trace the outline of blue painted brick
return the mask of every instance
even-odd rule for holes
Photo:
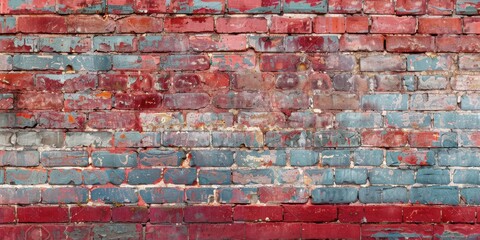
[[[190,188],[185,190],[186,202],[189,203],[209,203],[214,201],[214,188]]]
[[[380,149],[356,149],[354,152],[354,162],[356,166],[378,166],[382,164],[383,162],[384,155],[384,151]]]
[[[318,164],[319,160],[318,152],[317,152],[310,150],[295,149],[290,151],[290,161],[292,166],[312,166]]]
[[[219,191],[219,201],[222,203],[253,203],[257,201],[258,199],[257,190],[259,189],[252,187],[242,187],[240,188],[220,188]]]
[[[367,181],[367,169],[336,169],[335,172],[335,183],[338,184],[358,184],[356,185],[365,184]]]
[[[376,128],[383,127],[383,121],[382,117],[380,113],[361,113],[347,112],[344,112],[336,114],[336,121],[339,127],[348,128]]]
[[[223,13],[224,9],[224,1],[212,1],[194,0],[193,3],[189,1],[171,1],[173,2],[168,1],[167,3],[170,3],[170,11],[175,12],[173,13],[188,14],[203,13],[216,14]]]
[[[158,182],[160,180],[162,172],[162,169],[134,169],[128,173],[128,183],[133,185],[144,184],[154,184]]]
[[[5,172],[6,171],[2,170],[0,172],[0,184],[3,184],[4,182],[5,176]]]
[[[321,152],[322,161],[322,165],[327,166],[349,166],[350,164],[351,153],[350,150],[325,150]]]
[[[42,189],[42,203],[53,204],[71,204],[88,203],[88,195],[89,191],[85,188],[73,187],[75,188],[69,187],[64,187],[60,188],[50,188]]]
[[[245,9],[239,9],[228,5],[228,12],[231,13],[245,13],[252,14],[273,13],[280,13],[281,9],[281,5],[279,0],[273,0],[275,1],[261,2],[256,2],[252,5],[245,7]],[[236,2],[240,2],[242,1],[238,1]]]
[[[305,169],[304,174],[304,178],[305,184],[310,185],[333,185],[334,182],[334,178],[333,180],[334,174],[333,169]]]
[[[418,87],[419,90],[442,90],[446,89],[449,81],[448,77],[437,75],[429,76],[419,76]]]
[[[180,132],[163,132],[163,139],[162,144],[167,147],[206,147],[210,145],[210,132],[196,132],[192,131],[184,132]]]
[[[55,55],[42,56],[36,55],[15,55],[13,58],[13,68],[20,70],[65,70],[69,64],[74,70],[79,71],[85,70],[86,71],[103,71],[110,70],[112,66],[111,58],[109,56],[93,55],[77,55],[73,56]]]
[[[435,184],[448,185],[450,182],[450,177],[449,170],[447,169],[438,169],[426,168],[422,168],[417,170],[416,181],[417,183],[426,184]]]
[[[231,184],[232,180],[232,176],[231,170],[219,170],[215,169],[217,170],[200,170],[198,174],[199,182],[202,185],[226,185]]]
[[[112,136],[113,134],[109,132],[67,132],[66,134],[66,138],[65,142],[67,147],[79,147],[83,146],[88,147],[88,146],[101,147],[112,147]]]
[[[151,132],[116,132],[114,135],[114,146],[119,147],[157,147],[161,146],[161,133]]]
[[[3,196],[8,196],[8,198],[6,198],[2,199],[2,203],[5,204],[28,204],[39,203],[41,199],[41,193],[40,188],[0,188],[0,195]]]
[[[388,112],[386,115],[386,126],[388,127],[399,128],[415,128],[413,129],[422,128],[426,128],[430,127],[431,122],[431,118],[430,114],[413,112]]]
[[[107,1],[107,5],[106,9],[108,10],[107,12],[111,14],[130,14],[134,12],[133,5],[135,3],[126,1],[128,2],[123,1],[119,2],[113,2]]]
[[[16,32],[16,18],[13,16],[1,16],[0,19],[0,33],[12,33]]]
[[[3,166],[29,167],[34,166],[38,166],[39,164],[40,155],[38,151],[33,151],[25,150],[23,151],[0,151],[0,165]]]
[[[438,204],[455,205],[459,205],[459,191],[457,187],[445,186],[434,186],[430,187],[412,187],[410,191],[410,199],[411,203],[430,204]]]
[[[433,94],[412,94],[410,101],[410,109],[413,110],[455,110],[457,107],[457,96],[452,94]]]
[[[405,90],[410,91],[415,91],[416,87],[415,80],[415,76],[409,75],[401,77],[403,78],[403,83]]]
[[[38,42],[39,38],[37,37],[33,37],[25,36],[21,37],[9,36],[0,36],[0,42],[6,42],[6,44],[1,44],[6,47],[4,48],[6,49],[2,49],[2,52],[8,52],[10,48],[14,52],[34,52],[38,51]],[[9,45],[10,42],[13,45]]]
[[[311,194],[312,196],[312,203],[317,204],[326,203],[330,204],[341,203],[352,203],[357,201],[358,195],[358,188],[349,188],[345,187],[339,188],[326,187],[324,188],[319,188],[313,189]]]
[[[119,185],[123,183],[126,178],[125,177],[125,170],[121,169],[108,169],[104,170],[83,170],[82,173],[84,181],[85,184],[90,185],[103,185],[108,184]]]
[[[117,153],[113,153],[106,151],[97,151],[92,153],[92,157],[93,165],[97,167],[114,167],[112,168],[121,167],[133,167],[137,166],[137,154],[134,152]]]
[[[443,70],[448,70],[452,67],[453,63],[453,58],[449,55],[442,55],[430,56],[422,54],[413,54],[407,56],[407,71],[420,71]]]
[[[464,110],[479,110],[480,108],[480,95],[475,94],[469,94],[467,95],[463,95],[461,99],[461,109]]]
[[[57,1],[57,12],[60,14],[70,14],[74,13],[85,14],[94,14],[103,13],[105,12],[106,4],[107,0],[93,1],[88,4],[83,4],[79,6],[79,5],[74,4],[72,5],[76,7],[75,8],[71,6],[72,3],[76,3],[68,0],[65,0],[61,1]],[[70,4],[65,4],[63,3],[68,3],[66,2],[70,2]]]
[[[447,112],[442,112],[434,114],[434,127],[437,128],[460,129],[480,129],[480,113],[469,113]]]
[[[277,148],[288,147],[310,147],[312,144],[312,139],[313,139],[311,131],[270,131],[265,134],[265,144],[269,147]]]
[[[353,131],[341,130],[330,130],[326,131],[315,132],[314,145],[316,147],[356,147],[360,146],[360,136],[357,132]]]
[[[194,168],[166,168],[164,172],[164,182],[166,183],[181,184],[186,184],[190,185],[194,183],[196,181],[197,175],[197,170]]]
[[[183,203],[184,201],[184,193],[183,189],[178,188],[164,187],[157,187],[153,188],[146,188],[139,191],[139,193],[144,202],[148,204],[173,203]]]
[[[212,132],[212,146],[215,147],[250,147],[257,148],[263,146],[263,136],[262,132]]]
[[[409,199],[407,189],[403,187],[389,187],[373,186],[371,187],[360,188],[359,193],[359,198],[360,202],[365,203],[407,203]]]
[[[455,9],[457,14],[468,15],[477,15],[479,12],[478,5],[480,4],[480,0],[457,0],[456,3]]]
[[[464,199],[466,204],[480,205],[480,188],[474,187],[470,187],[472,188],[464,188],[460,189],[460,194],[462,199]]]
[[[379,184],[386,185],[390,184],[399,185],[407,185],[414,184],[414,171],[412,170],[390,169],[377,168],[369,170],[368,177],[371,184]]]
[[[80,171],[73,169],[55,169],[50,171],[49,176],[49,184],[56,185],[78,185],[82,184],[82,174]]]
[[[100,201],[108,204],[123,203],[137,203],[138,201],[138,197],[135,189],[131,188],[96,188],[92,190],[91,191],[91,197],[92,201]]]
[[[390,111],[399,110],[408,110],[408,95],[404,94],[375,94],[373,95],[366,95],[362,96],[361,101],[361,105],[363,110],[392,110]]]
[[[477,160],[480,159],[480,151],[477,149],[471,149],[466,148],[462,149],[442,149],[437,152],[438,158],[438,165],[443,166],[450,166],[471,167],[476,167],[480,166],[480,161]]]
[[[135,38],[136,37],[132,36],[122,35],[124,36],[95,36],[93,39],[93,43],[94,49],[95,51],[104,52],[132,52],[136,50],[136,45]]]
[[[195,150],[191,152],[191,166],[206,167],[227,167],[233,165],[233,152],[226,150]]]
[[[47,182],[47,172],[44,170],[38,170],[18,169],[7,169],[6,172],[6,183],[12,185],[28,185],[43,184]]]
[[[139,160],[141,165],[146,166],[180,166],[182,162],[186,157],[186,153],[183,151],[162,150],[154,149],[148,149],[139,153]]]
[[[460,169],[458,169],[454,171],[453,180],[454,183],[459,184],[473,184],[477,185],[480,184],[480,172],[479,170],[465,169],[466,170]]]
[[[294,184],[299,183],[300,179],[301,179],[303,183],[303,179],[302,174],[301,174],[299,169],[286,169],[278,168],[280,169],[275,169],[275,176],[276,174],[275,182],[281,184]]]
[[[327,5],[327,0],[316,1],[300,0],[285,0],[283,6],[283,11],[286,13],[327,13],[328,3]]]
[[[272,184],[274,183],[275,175],[274,171],[271,169],[236,169],[238,170],[233,170],[233,177],[232,179],[234,184],[243,184],[241,185],[250,184]]]
[[[267,150],[265,151],[237,151],[235,154],[235,163],[240,167],[247,167],[254,168],[264,166],[286,166],[286,150]]]
[[[45,52],[84,52],[90,49],[90,39],[78,37],[67,37],[64,36],[60,37],[43,37],[38,40],[38,50]]]

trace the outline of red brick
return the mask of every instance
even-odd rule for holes
[[[33,48],[36,48],[36,44],[35,44],[38,40],[39,39],[34,37],[24,38],[20,36],[21,37],[9,37],[1,38],[0,41],[0,52],[4,52],[9,53],[7,52],[15,53],[13,52],[24,53],[32,52],[37,51]]]
[[[398,15],[422,15],[426,13],[426,0],[418,0],[414,1],[408,0],[396,0],[396,7],[395,7],[397,16]]]
[[[200,109],[206,107],[210,102],[210,98],[208,94],[204,93],[177,93],[175,94],[170,94],[164,95],[164,107],[168,109]]]
[[[480,33],[480,18],[476,17],[467,17],[463,18],[463,32],[465,33],[476,34]]]
[[[258,188],[258,193],[260,202],[265,203],[305,203],[308,198],[308,193],[306,189],[298,187],[289,187],[285,186],[271,187],[262,187],[264,186]]]
[[[69,211],[67,207],[49,206],[29,206],[27,207],[18,207],[17,210],[18,223],[44,223],[49,222],[56,223],[69,222]]]
[[[438,207],[430,206],[405,206],[407,207],[403,207],[403,220],[404,222],[413,223],[437,223],[441,222],[442,214],[442,209]]]
[[[262,54],[260,57],[260,70],[268,72],[288,72],[305,71],[308,67],[307,63],[303,62],[301,55],[287,54]]]
[[[130,130],[139,129],[139,127],[136,114],[132,112],[121,112],[113,111],[111,112],[95,112],[89,113],[87,125],[92,128],[99,129],[116,129],[121,130],[119,129]]]
[[[76,16],[69,16],[67,20],[68,26],[68,33],[107,33],[115,31],[115,21],[109,18],[104,18],[98,15],[88,16],[74,15]]]
[[[419,18],[418,29],[418,33],[425,34],[462,34],[462,23],[461,18]]]
[[[15,208],[13,207],[3,206],[1,207],[0,208],[0,223],[11,223],[15,222]]]
[[[435,42],[434,37],[430,36],[386,36],[386,45],[387,51],[392,52],[430,52],[435,51]]]
[[[306,205],[283,205],[284,209],[284,221],[289,222],[331,222],[337,220],[337,208],[334,206],[328,206]]]
[[[267,22],[266,18],[254,17],[223,17],[216,20],[216,28],[217,32],[222,33],[262,33],[268,31]]]
[[[440,36],[436,38],[437,52],[458,52],[473,53],[480,52],[480,37],[475,35],[470,35],[466,36]]]
[[[400,33],[416,33],[416,18],[412,17],[407,17],[385,16],[372,16],[371,33],[393,33],[391,34]]]
[[[162,98],[160,94],[152,93],[116,93],[115,96],[115,102],[114,107],[117,109],[145,109],[160,108],[162,103]]]
[[[55,13],[55,0],[27,1],[19,1],[5,0],[4,3],[0,4],[0,14],[36,14]]]
[[[149,219],[149,210],[147,207],[131,206],[123,206],[121,207],[116,207],[112,209],[112,221],[115,222],[137,222],[146,223]]]
[[[312,22],[310,18],[301,18],[295,17],[297,18],[290,17],[272,16],[270,29],[270,33],[311,33],[312,31]]]
[[[393,0],[364,0],[364,12],[370,14],[392,14],[395,12]]]
[[[163,19],[158,18],[154,17],[144,16],[131,16],[124,18],[117,20],[117,32],[122,33],[149,33],[162,32],[163,28]]]
[[[267,127],[278,126],[280,127],[284,125],[286,120],[285,121],[285,116],[280,112],[251,112],[253,113],[242,112],[241,114],[240,112],[238,119],[238,123],[239,125],[243,125],[249,127],[258,127],[263,128]]]
[[[96,88],[97,76],[93,74],[63,75],[37,74],[36,77],[36,89],[39,90],[53,92],[71,92],[82,91]]]
[[[280,11],[280,0],[257,0],[253,1],[235,0],[231,0],[227,1],[227,6],[229,13],[279,13]]]
[[[399,147],[406,146],[408,142],[408,135],[406,132],[399,130],[367,130],[361,133],[362,145],[366,146],[389,147]]]
[[[352,13],[361,12],[362,10],[362,1],[342,0],[329,0],[328,3],[328,12],[331,13]]]
[[[17,96],[17,108],[22,109],[48,110],[49,109],[55,110],[59,110],[63,108],[63,94],[50,93],[30,92],[23,92]]]
[[[136,0],[134,6],[135,12],[140,13],[166,13],[167,9],[167,7],[166,0]]]
[[[219,239],[245,239],[245,223],[235,223],[233,224],[189,224],[189,233],[190,239],[210,239],[214,240]]]
[[[187,206],[184,210],[184,218],[185,222],[193,222],[197,223],[204,222],[215,223],[230,222],[234,221],[232,219],[233,212],[232,211],[232,206],[227,205],[213,206],[203,206],[198,205],[194,206]]]
[[[346,32],[349,33],[367,33],[369,29],[369,18],[366,16],[352,16],[346,18]]]
[[[361,232],[359,224],[339,224],[335,223],[327,224],[319,224],[307,223],[302,225],[302,238],[307,239],[316,239],[320,237],[327,239],[360,239],[360,232]]]
[[[94,207],[88,206],[74,206],[70,208],[71,222],[109,222],[111,219],[111,208],[108,206],[98,206]]]
[[[419,239],[432,239],[434,235],[433,234],[433,225],[429,224],[363,224],[361,231],[361,239],[377,239],[379,235],[384,236],[397,236],[400,234],[403,236],[415,236]]]
[[[0,109],[4,110],[9,109],[13,109],[14,107],[14,95],[12,94],[0,94]]]
[[[473,239],[478,238],[478,234],[480,231],[480,225],[460,224],[438,224],[434,225],[434,233],[435,239]]]
[[[235,72],[231,73],[231,80],[232,88],[236,90],[256,90],[260,91],[269,89],[273,88],[274,83],[275,79],[269,77],[270,75],[268,72],[268,76],[263,76],[262,73],[255,71],[244,71],[242,72]]]
[[[450,15],[453,13],[455,6],[455,1],[437,0],[428,0],[427,9],[427,13],[430,15]]]
[[[29,90],[33,90],[35,82],[34,81],[34,75],[31,73],[0,73],[0,89],[7,90],[20,90],[24,91]]]
[[[237,205],[233,210],[233,217],[234,221],[253,221],[257,222],[270,221],[283,221],[283,210],[282,206],[263,206],[241,205]]]
[[[474,223],[476,222],[476,218],[477,208],[475,207],[471,207],[449,206],[445,206],[447,207],[442,207],[442,222],[447,223]]]
[[[340,206],[342,205],[338,206],[338,218],[340,222],[345,223],[359,223],[364,222],[365,216],[364,210],[364,206]]]
[[[150,207],[149,217],[151,223],[181,223],[183,222],[183,218],[184,212],[183,207],[168,206],[162,207],[164,206],[160,207]]]
[[[420,132],[411,132],[409,135],[409,145],[413,147],[428,148],[441,146],[441,141],[442,141],[440,132],[432,131],[422,131]]]
[[[384,43],[385,39],[383,35],[372,34],[370,35],[361,35],[345,34],[340,39],[340,51],[384,51]]]
[[[67,33],[67,22],[65,17],[57,16],[19,16],[17,19],[17,31],[25,33]]]
[[[367,205],[364,209],[366,222],[370,223],[385,222],[394,223],[398,223],[402,222],[403,212],[403,211],[401,206],[371,206]]]
[[[199,52],[210,51],[242,51],[246,50],[247,40],[246,35],[191,35],[189,39],[190,48],[194,50]]]
[[[148,224],[146,225],[145,236],[145,240],[176,239],[188,239],[188,230],[187,225],[155,225]]]
[[[302,227],[301,223],[287,223],[281,222],[279,223],[247,223],[245,226],[246,239],[300,239],[302,236]]]
[[[166,17],[164,24],[164,28],[166,32],[214,32],[214,21],[213,17]]]
[[[72,14],[91,13],[95,13],[99,14],[103,12],[101,9],[102,9],[105,1],[101,0],[58,0],[57,3],[57,10],[59,13],[66,14]],[[97,10],[94,12],[88,8],[92,8],[93,7]]]
[[[313,32],[316,33],[343,33],[347,30],[346,29],[345,17],[315,17],[313,21]]]
[[[99,76],[98,89],[102,90],[113,91],[125,91],[129,90],[138,91],[151,91],[153,87],[153,83],[154,79],[153,75],[149,74],[143,74],[130,73],[126,74],[103,74]]]

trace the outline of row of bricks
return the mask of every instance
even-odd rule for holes
[[[242,185],[273,184],[280,185],[284,184],[307,185],[363,185],[368,183],[373,186],[378,185],[409,185],[418,184],[438,185],[467,184],[476,185],[480,183],[479,170],[475,169],[458,169],[454,170],[435,168],[422,168],[415,170],[376,168],[367,169],[363,168],[347,169],[340,168],[332,169],[320,169],[274,168],[270,167],[265,169],[236,169],[232,170],[223,168],[218,169],[173,168],[135,169],[129,170],[117,169],[113,170],[97,169],[56,169],[52,170],[38,169],[20,169],[22,168],[0,170],[0,184],[5,183],[12,185],[35,185],[48,183],[52,185],[99,185],[110,184],[119,185],[125,183],[133,185],[156,184],[160,183],[186,185]]]
[[[174,0],[170,1],[164,0],[153,2],[146,0],[96,0],[86,5],[85,1],[53,0],[47,0],[40,3],[23,0],[8,0],[0,10],[0,14],[38,14],[47,13],[70,14],[80,13],[85,14],[99,14],[103,13],[116,14],[170,13],[177,14],[231,14],[244,13],[248,14],[283,13],[314,13],[318,14],[333,13],[347,13],[352,14],[356,13],[375,14],[420,15],[426,14],[433,15],[449,15],[454,14],[475,15],[480,4],[478,0],[458,0],[454,1],[426,0],[413,1],[403,0],[375,0],[355,1],[333,0],[280,0],[249,2],[238,0],[204,0],[192,2],[184,0]]]
[[[107,52],[132,53],[139,52],[143,53],[174,52],[238,52],[252,49],[256,52],[335,52],[339,51],[348,52],[366,51],[373,52],[381,52],[385,50],[389,52],[399,53],[408,52],[455,52],[454,43],[463,39],[479,40],[474,36],[437,36],[419,35],[407,36],[374,34],[370,35],[356,34],[332,35],[316,35],[312,36],[302,35],[285,36],[279,35],[270,36],[262,34],[249,35],[245,34],[236,35],[220,34],[165,34],[163,35],[147,35],[143,36],[127,35],[103,36],[96,35],[92,37],[64,36],[47,37],[31,36],[6,36],[0,37],[0,52],[5,53],[59,52],[76,53]],[[470,50],[458,52],[480,52],[478,46],[472,42]],[[215,53],[213,59],[218,58],[224,54]],[[346,56],[346,65],[349,57],[354,59],[354,56]]]
[[[16,146],[21,147],[49,147],[54,148],[92,146],[99,147],[135,148],[158,147],[215,147],[238,148],[244,147],[251,148],[283,148],[287,147],[294,148],[316,147],[320,148],[339,147],[358,147],[363,146],[394,147],[437,148],[441,147],[445,148],[468,147],[478,147],[478,143],[474,143],[478,138],[478,134],[471,132],[429,131],[377,130],[365,130],[360,132],[340,129],[342,130],[329,130],[316,132],[295,130],[269,131],[264,134],[259,131],[238,132],[240,131],[228,132],[212,131],[214,132],[183,131],[156,133],[158,132],[115,132],[113,140],[111,132],[70,132],[66,133],[55,131],[29,132],[0,132],[0,148]],[[364,128],[372,128],[368,126],[360,126]],[[382,139],[389,142],[381,143]]]
[[[187,154],[183,151],[179,151],[152,149],[144,150],[139,152],[119,150],[111,152],[107,151],[94,151],[91,155],[91,162],[94,166],[115,168],[126,167],[175,166],[182,166],[186,158],[191,166],[206,167],[229,167],[234,166],[256,168],[264,166],[321,166],[325,165],[332,166],[349,166],[352,159],[355,166],[380,166],[385,162],[386,166],[443,166],[476,167],[480,166],[476,160],[480,155],[480,150],[467,148],[461,149],[454,148],[450,149],[420,150],[411,148],[402,150],[387,150],[386,155],[382,149],[358,148],[354,150],[328,150],[318,151],[298,149],[282,150],[271,150],[253,151],[239,150],[235,152],[228,150],[192,150]],[[84,167],[89,166],[89,154],[85,151],[44,151],[40,154],[36,151],[0,151],[0,166],[32,167],[41,165],[45,167]],[[129,161],[121,161],[126,159]]]
[[[180,16],[175,16],[162,18],[134,16],[116,21],[111,18],[103,18],[99,16],[36,16],[23,15],[19,16],[3,16],[4,23],[0,27],[1,33],[63,33],[110,33],[117,32],[122,33],[139,32],[176,32],[207,33],[211,32],[224,33],[336,33],[362,33],[405,34],[476,34],[480,33],[479,23],[480,19],[475,17],[422,17],[418,18],[412,17],[384,16],[324,16],[311,18],[305,17],[280,17],[272,16],[270,25],[266,17],[244,17]],[[43,26],[51,26],[48,30]],[[135,29],[136,25],[140,29]]]
[[[478,223],[477,215],[478,207],[429,206],[384,205],[264,205],[193,205],[189,206],[154,206],[148,207],[126,206],[117,207],[103,206],[50,206],[0,207],[1,218],[0,223],[47,223],[110,222],[150,223],[154,224],[201,223],[258,222],[303,222],[314,222],[325,223],[329,222],[346,223],[360,223],[364,224],[371,223]]]
[[[317,109],[329,110],[330,103],[324,101],[334,96],[325,94],[309,96],[309,94],[296,91],[248,92],[239,92],[217,93],[212,97],[208,94],[203,92],[197,93],[181,93],[169,94],[136,92],[132,93],[93,92],[85,93],[57,93],[29,92],[25,91],[21,93],[6,93],[0,94],[0,109],[39,110],[64,110],[52,116],[59,116],[50,118],[55,122],[61,120],[62,115],[71,115],[74,120],[70,120],[66,125],[70,124],[77,127],[64,127],[68,128],[79,128],[85,123],[90,127],[98,129],[108,128],[115,124],[108,124],[102,127],[97,123],[109,115],[125,116],[130,119],[137,119],[135,112],[129,111],[100,111],[88,112],[88,119],[86,114],[75,110],[127,110],[156,109],[162,112],[170,110],[195,110],[213,106],[220,109],[250,109],[276,113],[279,119],[284,118],[279,110],[292,109],[296,110]],[[351,98],[346,109],[359,109],[358,104],[362,110],[387,111],[426,111],[479,110],[479,106],[480,94],[465,94],[460,97],[454,94],[419,93],[413,94],[390,94],[380,93],[360,96],[360,100]],[[335,115],[340,127],[347,127],[370,128],[383,126],[380,113],[358,113],[344,112]],[[242,118],[249,113],[243,112],[238,115],[238,122],[243,125],[251,125],[249,120]],[[342,82],[336,87],[343,88],[350,88],[349,82]],[[37,112],[38,119],[45,117],[45,112]],[[354,119],[361,121],[351,123],[342,121]],[[140,120],[149,114],[140,114]],[[342,97],[348,97],[353,94],[345,93]],[[363,120],[373,120],[369,123],[363,122]],[[47,126],[54,123],[44,122]],[[128,128],[133,129],[133,122]],[[239,99],[246,100],[239,103]],[[340,106],[332,109],[340,109]],[[255,115],[253,111],[249,115]]]
[[[80,55],[68,56],[56,54],[48,55],[0,55],[0,62],[5,63],[0,70],[8,70],[43,71],[47,70],[86,71],[107,71],[111,70],[134,71],[140,70],[151,71],[158,70],[167,71],[203,71],[207,70],[231,72],[236,71],[252,71],[258,67],[261,72],[304,72],[310,69],[317,71],[353,71],[357,65],[356,56],[349,54],[340,54],[330,55],[318,54],[309,56],[302,54],[283,54],[263,53],[258,55],[252,52],[245,53],[227,53],[201,54],[147,55]],[[397,55],[391,54],[381,55],[374,54],[360,57],[359,72],[382,72],[386,71],[399,72],[445,71],[454,70],[456,56],[449,54],[434,55],[424,54]],[[479,67],[475,64],[479,56],[471,55],[459,55],[460,70],[479,70]],[[323,43],[316,46],[323,46],[324,41],[331,41],[332,36],[315,36],[311,37],[305,36],[290,36],[298,39],[306,38]],[[309,40],[303,44],[315,50],[315,45],[309,44]],[[296,48],[302,46],[292,44]]]
[[[123,187],[107,187],[101,186],[92,188],[72,187],[41,188],[37,187],[19,188],[0,188],[0,193],[5,194],[0,200],[0,204],[27,204],[46,203],[51,204],[55,203],[66,204],[85,203],[89,202],[111,204],[126,204],[135,203],[146,204],[183,203],[193,204],[198,203],[266,203],[270,204],[287,203],[305,203],[310,202],[316,204],[377,203],[388,203],[437,204],[455,205],[464,204],[479,205],[480,187],[464,187],[440,185],[428,186],[371,186],[365,187],[341,186],[337,187],[323,186],[313,186],[309,188],[302,186],[295,187],[270,185],[263,184],[262,186],[226,187],[215,188],[211,187],[189,187],[185,188],[175,187],[165,187],[145,186],[138,189],[131,186]]]
[[[460,224],[412,224],[408,223],[396,224],[365,224],[331,223],[318,224],[314,223],[299,223],[285,222],[263,223],[223,223],[211,224],[199,223],[168,225],[147,223],[144,227],[140,224],[126,223],[92,224],[81,224],[69,225],[60,223],[50,223],[38,225],[25,224],[15,225],[0,225],[0,237],[6,239],[28,239],[35,236],[49,237],[54,236],[58,239],[95,239],[99,238],[122,239],[141,239],[152,240],[175,239],[183,240],[194,239],[214,240],[219,239],[339,239],[351,239],[408,238],[417,237],[423,239],[447,239],[458,238],[465,239],[476,238],[480,229],[480,225]]]

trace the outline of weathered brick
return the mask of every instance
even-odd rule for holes
[[[64,94],[64,100],[65,110],[93,110],[97,109],[104,110],[111,109],[112,105],[112,92],[98,92],[100,93],[90,94],[76,93]]]
[[[158,68],[159,60],[157,57],[148,55],[113,55],[112,60],[112,68],[115,70],[142,70],[146,71],[153,70],[157,70]]]
[[[30,188],[1,188],[0,191],[1,194],[0,201],[1,204],[31,204],[40,203],[41,199],[41,193],[40,188],[32,188],[28,187]]]
[[[435,50],[435,46],[434,37],[428,36],[386,36],[386,50],[390,52],[431,52]]]
[[[60,14],[88,14],[103,13],[105,10],[106,5],[106,1],[102,0],[96,0],[89,2],[84,1],[86,0],[77,0],[73,1],[69,0],[58,0],[57,3],[57,12]]]
[[[287,17],[273,16],[269,31],[272,33],[311,33],[312,31],[312,22],[310,18]]]
[[[342,36],[339,43],[340,45],[340,51],[384,51],[384,45],[385,37],[377,34],[365,35],[347,34]]]
[[[388,166],[400,166],[404,165],[423,166],[431,166],[435,164],[435,152],[431,151],[417,150],[404,150],[402,151],[387,151],[386,158],[386,162]]]
[[[288,52],[335,52],[339,50],[339,41],[338,37],[334,36],[286,36],[285,39],[285,51]]]
[[[4,34],[5,33],[12,33],[16,32],[17,28],[17,22],[15,17],[13,16],[3,16],[1,17],[0,18],[0,33]]]
[[[327,131],[322,131],[315,133],[314,144],[317,147],[356,147],[360,146],[360,136],[357,132],[353,131],[339,130],[325,130]]]
[[[108,111],[102,112],[93,112],[89,113],[87,125],[88,126],[95,129],[109,129],[128,130],[132,130],[139,129],[136,113],[132,112]]]
[[[373,56],[364,57],[360,59],[360,69],[363,71],[405,71],[406,69],[407,63],[404,57],[397,55],[371,55]]]
[[[240,184],[244,185],[253,184],[273,184],[274,182],[274,171],[271,169],[240,169],[236,170],[233,170],[232,175],[232,182],[235,184]]]
[[[17,132],[16,136],[17,138],[17,144],[25,146],[35,147],[46,146],[56,148],[60,148],[64,146],[65,136],[65,132],[49,131],[44,131],[40,132]]]
[[[258,188],[258,194],[260,203],[303,203],[307,202],[308,198],[308,190],[304,188],[298,187],[284,187],[280,186],[270,187],[263,186]]]
[[[17,17],[17,31],[25,33],[67,33],[67,23],[66,18],[58,16],[31,16],[26,15]]]
[[[362,8],[362,2],[358,1],[354,1],[352,2],[344,0],[332,0],[328,1],[328,12],[331,13],[352,13],[361,12]]]
[[[97,15],[88,16],[76,15],[72,15],[67,18],[68,32],[71,33],[109,33],[114,31],[116,26],[114,20],[108,17],[104,18],[103,16]]]
[[[449,17],[451,18],[418,18],[418,33],[425,34],[458,34],[462,33],[462,18],[455,18]]]
[[[91,50],[91,38],[71,37],[43,37],[38,39],[38,50],[42,52],[81,52],[79,53],[87,52]]]
[[[165,18],[164,26],[164,30],[167,32],[214,32],[214,21],[213,17],[192,17],[186,16],[188,17],[169,17]]]
[[[371,19],[372,22],[371,27],[371,33],[397,34],[414,34],[416,31],[416,18],[412,17],[382,16],[372,16]]]
[[[408,137],[407,133],[401,130],[367,130],[361,133],[362,143],[363,146],[391,147],[399,147],[406,146],[408,141]]]
[[[49,91],[56,92],[72,92],[89,90],[95,88],[97,83],[97,76],[89,74],[37,74],[36,76],[35,83],[36,89]]]
[[[219,33],[262,33],[267,32],[268,28],[267,24],[267,20],[265,18],[255,17],[222,17],[216,19],[216,31]]]
[[[152,33],[161,32],[163,29],[163,21],[160,19],[154,17],[133,15],[134,16],[129,16],[118,20],[116,30],[121,33]]]
[[[454,12],[455,6],[455,2],[450,1],[434,0],[429,0],[427,6],[427,13],[431,15],[450,15]]]
[[[283,150],[273,150],[271,151],[237,151],[235,154],[235,163],[240,167],[246,167],[255,168],[263,166],[286,166],[286,152]]]
[[[84,167],[88,165],[88,153],[85,151],[45,151],[41,153],[40,160],[43,166],[48,167],[54,167],[71,166]]]
[[[193,187],[195,188],[191,188],[185,189],[185,197],[186,195],[185,201],[190,204],[208,203],[212,203],[213,202],[215,197],[214,188],[203,188]]]
[[[395,8],[397,16],[398,15],[422,15],[426,13],[426,5],[427,7],[426,0],[414,1],[416,2],[414,2],[406,0],[397,0]]]
[[[211,69],[217,71],[241,71],[253,69],[256,65],[256,55],[251,53],[245,53],[225,54],[213,53],[211,60]]]
[[[346,32],[349,33],[367,33],[369,30],[369,17],[367,16],[351,16],[346,18]]]
[[[410,109],[413,110],[455,110],[457,107],[457,95],[452,95],[422,94],[415,94],[411,96],[410,103]]]
[[[339,17],[334,16],[330,17],[315,17],[313,20],[313,32],[316,33],[343,33],[346,31],[345,18],[346,17]]]
[[[307,147],[312,146],[312,139],[313,141],[312,135],[310,131],[270,131],[265,134],[265,145],[269,147],[277,147],[275,148],[282,147]]]
[[[83,188],[62,187],[60,188],[50,188],[42,189],[42,203],[53,204],[75,204],[86,203],[88,200],[88,188]]]
[[[336,121],[339,127],[342,128],[378,128],[383,126],[383,120],[381,115],[380,114],[372,113],[350,113],[342,112],[344,113],[340,113],[336,114]]]
[[[267,1],[263,0],[250,3],[242,1],[243,0],[230,0],[232,1],[227,1],[227,9],[229,13],[249,13],[253,14],[272,13],[280,13],[281,8],[280,1],[281,0],[275,0]]]

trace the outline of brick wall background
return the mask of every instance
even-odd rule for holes
[[[478,237],[477,213],[480,202],[480,72],[480,31],[480,0],[121,0],[2,0],[0,8],[0,239],[193,239],[364,238],[400,237],[421,238]]]

